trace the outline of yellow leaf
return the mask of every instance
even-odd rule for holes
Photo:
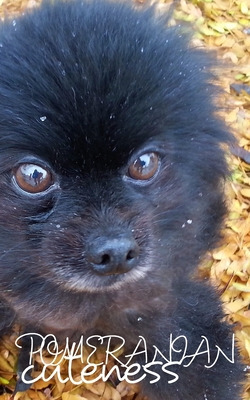
[[[214,2],[216,5],[218,9],[225,11],[228,9],[228,5],[226,4],[227,3],[221,0],[214,0]]]
[[[244,42],[246,47],[246,48],[250,48],[250,37],[247,37]]]
[[[234,52],[227,52],[223,55],[223,59],[228,59],[228,58],[233,62],[231,63],[237,64],[238,62],[238,58],[235,54]]]
[[[222,46],[225,48],[232,48],[235,43],[235,39],[229,36],[228,36],[224,42]]]
[[[207,25],[203,25],[200,27],[200,31],[203,35],[208,36],[219,36],[219,35],[215,33],[217,32],[213,32],[215,31],[211,29],[206,26]]]
[[[229,258],[235,253],[238,248],[238,245],[235,243],[230,243],[227,245],[222,247],[216,251],[213,252],[213,258],[216,260],[221,260],[225,258]]]
[[[28,392],[17,392],[14,397],[14,400],[31,400],[30,396],[28,394],[29,390]]]
[[[29,389],[31,390],[28,391],[29,397],[33,400],[46,400],[46,396],[44,395],[42,391],[36,390],[37,391]]]
[[[246,286],[246,285],[235,282],[235,283],[232,284],[233,286],[234,287],[241,292],[246,292],[250,293],[250,286]]]
[[[91,384],[85,384],[86,389],[90,391],[95,394],[102,395],[104,393],[106,384],[105,382],[101,380],[101,381],[96,382],[95,385]]]
[[[41,379],[37,381],[33,384],[34,389],[38,389],[37,390],[43,389],[49,386],[50,383],[51,385],[52,381],[53,380],[45,381]]]
[[[226,32],[225,31],[225,30],[222,25],[222,24],[216,22],[210,21],[208,23],[209,28],[210,27],[217,32],[222,33]]]
[[[6,393],[5,393],[1,395],[0,396],[0,400],[10,400],[10,394]]]
[[[245,197],[246,197],[250,198],[250,188],[244,188],[242,189],[241,190],[241,194]]]
[[[235,29],[233,33],[235,35],[233,36],[237,38],[236,39],[240,40],[244,40],[245,39],[245,35],[242,31],[241,28],[239,29]]]
[[[246,27],[250,26],[250,21],[247,19],[245,19],[241,18],[240,20],[239,18],[239,22],[242,26],[246,26]]]
[[[239,110],[239,107],[238,107],[234,109],[229,113],[225,116],[226,122],[229,123],[235,122],[237,119],[237,114]]]
[[[2,371],[13,372],[13,369],[5,358],[4,359],[0,353],[0,370]]]
[[[247,146],[245,145],[249,145],[249,139],[243,138],[241,138],[239,142],[239,146],[242,147]]]
[[[9,384],[9,380],[6,379],[0,376],[0,384],[6,385]]]
[[[245,347],[248,353],[249,358],[250,356],[250,338],[248,338],[246,339],[244,345],[245,343]]]
[[[250,310],[244,312],[244,317],[247,319],[245,320],[249,323],[246,325],[249,325],[250,315]]]
[[[226,304],[225,303],[225,307],[229,312],[230,313],[235,313],[241,310],[245,307],[249,305],[249,299],[241,300],[243,299],[238,298],[233,302]]]
[[[224,22],[223,25],[224,29],[229,30],[227,31],[231,31],[238,28],[238,23],[236,22]]]
[[[232,47],[232,51],[238,56],[236,57],[242,58],[245,54],[244,48],[238,43],[235,43]]]
[[[242,2],[240,6],[241,11],[242,13],[247,15],[249,10],[248,11],[248,6],[246,2]]]
[[[62,400],[88,400],[88,399],[79,395],[73,394],[69,392],[65,392],[67,393],[62,393]]]
[[[222,46],[223,44],[223,47],[226,40],[226,36],[224,35],[217,37],[214,42],[216,46]]]
[[[96,394],[92,393],[89,391],[85,389],[84,389],[82,390],[81,390],[80,394],[82,398],[86,398],[88,400],[103,400],[102,394],[101,396]]]

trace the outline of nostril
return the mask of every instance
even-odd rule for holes
[[[110,255],[108,254],[104,254],[103,256],[102,254],[101,260],[99,264],[103,264],[104,265],[108,264],[111,260]]]
[[[127,255],[127,260],[131,260],[137,256],[137,252],[134,250],[130,250]]]
[[[86,252],[87,259],[91,263],[93,270],[99,274],[104,275],[118,274],[125,273],[132,269],[135,266],[137,258],[139,254],[139,246],[133,238],[121,236],[117,238],[111,238],[101,237],[97,238],[92,242],[90,243]]]

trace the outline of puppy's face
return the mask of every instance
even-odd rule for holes
[[[7,300],[24,298],[26,292],[42,296],[58,291],[83,292],[104,292],[144,281],[145,287],[162,282],[170,284],[174,276],[188,271],[197,264],[199,255],[213,244],[216,229],[224,212],[219,185],[226,166],[218,143],[226,138],[222,125],[216,120],[211,99],[214,89],[208,82],[211,78],[205,67],[208,63],[205,56],[189,48],[177,29],[168,30],[148,12],[135,11],[126,6],[107,4],[77,4],[48,6],[17,22],[15,26],[6,24],[1,43],[0,92],[1,99],[0,122],[1,126],[0,157],[0,205],[1,248],[0,273],[2,291]]]
[[[162,235],[166,225],[167,214],[172,212],[177,202],[173,197],[172,189],[176,179],[172,164],[170,147],[162,139],[143,141],[136,148],[130,148],[125,137],[110,137],[111,146],[104,138],[101,144],[91,143],[86,139],[74,142],[74,148],[65,137],[64,154],[60,154],[56,138],[52,132],[50,138],[51,151],[42,149],[48,145],[46,136],[25,144],[25,152],[21,139],[15,149],[9,149],[8,156],[4,157],[9,166],[6,172],[2,174],[1,185],[2,223],[4,235],[3,242],[8,253],[2,257],[2,263],[7,265],[14,256],[17,274],[37,275],[68,290],[77,291],[104,291],[111,288],[118,288],[127,283],[142,279],[155,268],[161,268],[163,256],[169,258],[168,253],[172,251],[170,233]],[[180,188],[176,187],[175,194],[180,193]],[[178,220],[180,230],[182,223]],[[174,228],[168,226],[169,232]]]

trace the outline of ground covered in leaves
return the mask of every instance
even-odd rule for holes
[[[177,23],[181,20],[190,22],[194,29],[194,45],[206,47],[210,49],[216,49],[219,58],[225,61],[225,65],[222,69],[220,76],[220,82],[224,90],[223,102],[227,111],[222,115],[238,139],[239,147],[232,149],[233,155],[229,153],[228,158],[232,171],[232,176],[226,187],[228,203],[230,211],[223,234],[224,238],[219,248],[211,254],[208,254],[200,270],[203,276],[210,279],[220,291],[229,320],[236,323],[235,331],[247,369],[250,368],[250,252],[250,162],[250,108],[250,0],[180,0],[174,15],[174,19]],[[15,400],[48,400],[52,399],[67,400],[106,400],[126,400],[139,399],[138,388],[121,383],[115,387],[112,378],[106,383],[100,381],[93,384],[84,384],[76,386],[69,382],[65,384],[60,383],[56,377],[52,378],[47,382],[40,380],[33,385],[25,394],[19,392],[15,396]],[[13,390],[16,380],[15,367],[17,356],[17,349],[14,343],[15,335],[4,339],[0,344],[0,400],[10,399],[10,394]],[[26,9],[38,5],[39,0],[0,0],[0,17],[4,18],[8,15],[15,17]],[[76,380],[82,367],[76,360],[73,365],[73,375]],[[244,398],[250,400],[250,383],[246,383]],[[164,12],[168,5],[162,1],[159,6],[160,10]],[[99,352],[97,362],[102,361],[103,353]],[[66,373],[68,365],[63,365],[61,370]],[[38,354],[36,358],[38,366],[41,361]],[[113,367],[111,362],[108,368]]]

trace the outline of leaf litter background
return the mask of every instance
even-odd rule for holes
[[[250,239],[250,152],[250,118],[250,0],[180,0],[176,5],[173,23],[188,21],[194,29],[194,35],[193,42],[195,46],[203,46],[209,49],[216,50],[219,59],[225,60],[225,65],[220,72],[220,83],[224,90],[223,98],[217,101],[221,101],[226,110],[222,116],[236,136],[240,147],[234,149],[227,157],[233,173],[226,185],[226,195],[229,207],[229,213],[223,233],[223,239],[219,248],[211,254],[207,255],[200,268],[200,273],[205,279],[209,278],[219,291],[229,320],[235,324],[235,332],[246,366],[246,370],[250,369]],[[115,385],[115,377],[109,380],[105,383],[101,381],[94,384],[83,384],[76,386],[69,382],[65,384],[60,383],[57,378],[52,378],[49,382],[39,381],[32,386],[26,393],[16,393],[14,400],[82,400],[86,399],[91,400],[138,400],[142,399],[138,387],[122,383]],[[15,368],[17,357],[17,350],[14,344],[15,334],[0,341],[0,400],[10,399],[16,380]],[[27,9],[38,5],[39,0],[0,0],[0,19],[8,16],[15,18]],[[73,374],[75,379],[80,376],[82,364],[76,360],[73,365]],[[243,398],[250,400],[250,379],[246,382]],[[159,5],[160,12],[165,12],[170,5],[161,1]],[[104,354],[100,350],[96,362],[103,361]],[[62,368],[67,376],[67,366],[64,362]],[[36,362],[41,366],[41,362],[37,356]],[[113,367],[111,362],[108,368]]]

